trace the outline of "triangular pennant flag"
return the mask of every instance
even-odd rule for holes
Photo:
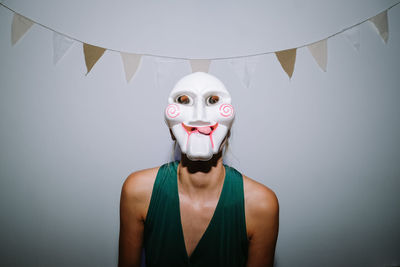
[[[207,59],[192,59],[191,58],[190,63],[192,70],[192,72],[204,72],[208,73],[210,64],[211,64],[211,60]]]
[[[311,44],[307,46],[310,52],[314,58],[317,63],[324,72],[326,72],[327,66],[327,39],[324,39],[324,40]]]
[[[74,41],[71,39],[67,37],[56,32],[53,32],[53,63],[55,64],[62,58],[72,45]]]
[[[389,35],[388,28],[388,23],[387,10],[377,15],[369,20],[375,27],[375,28],[381,37],[384,42],[387,43]]]
[[[360,32],[358,27],[356,26],[355,26],[343,32],[343,35],[345,38],[352,46],[356,51],[359,51],[360,45]]]
[[[140,64],[142,55],[138,54],[127,53],[121,52],[121,56],[124,66],[125,74],[127,82],[129,82],[136,72]]]
[[[296,59],[296,52],[297,48],[293,48],[293,49],[284,50],[276,52],[275,53],[282,67],[287,74],[288,74],[289,78],[291,78],[293,73]]]
[[[84,51],[85,61],[87,69],[87,71],[86,75],[89,73],[95,64],[100,58],[104,53],[106,49],[101,47],[95,46],[89,44],[83,43],[83,47]]]
[[[11,38],[12,45],[15,45],[31,27],[34,23],[34,22],[16,13],[14,13],[12,25]]]
[[[245,87],[245,88],[249,88],[253,74],[254,74],[259,58],[258,56],[253,56],[251,57],[244,57],[231,59],[229,62],[232,67],[242,83]]]

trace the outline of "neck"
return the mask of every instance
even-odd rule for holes
[[[219,193],[222,187],[224,181],[225,175],[225,169],[222,162],[222,153],[215,154],[209,161],[192,161],[187,158],[185,154],[182,154],[181,161],[179,165],[178,172],[178,177],[179,189],[182,193],[186,194],[191,197],[195,198],[200,197],[208,197],[211,195]]]

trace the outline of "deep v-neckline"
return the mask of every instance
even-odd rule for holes
[[[197,243],[191,254],[189,255],[187,250],[183,230],[181,211],[180,205],[180,201],[178,185],[178,177],[179,165],[178,163],[175,180],[176,182],[176,191],[178,199],[178,218],[180,233],[180,242],[186,257],[187,261],[191,261],[190,260],[199,248],[206,236],[215,219],[215,216],[220,208],[221,199],[222,199],[225,190],[226,184],[227,171],[225,165],[223,165],[225,174],[222,189],[219,195],[218,201],[213,213],[213,214],[206,228],[201,237]]]

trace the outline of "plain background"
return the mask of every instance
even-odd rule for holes
[[[273,54],[261,56],[249,88],[244,87],[226,60],[214,61],[209,71],[224,82],[231,93],[236,116],[226,161],[240,171],[273,189],[280,200],[280,231],[276,254],[276,267],[303,266],[387,266],[400,263],[400,106],[400,71],[400,6],[389,9],[389,42],[385,45],[368,22],[359,25],[361,47],[357,52],[341,34],[328,39],[328,72],[321,72],[307,48],[298,49],[295,70],[290,81]],[[52,31],[36,25],[12,48],[10,38],[12,12],[0,7],[0,266],[115,266],[117,261],[119,221],[119,197],[123,181],[133,171],[159,165],[172,159],[172,143],[163,119],[163,114],[172,81],[190,72],[189,63],[171,64],[168,79],[157,79],[158,59],[144,56],[141,66],[131,83],[126,82],[121,58],[117,52],[107,51],[87,76],[81,44],[77,42],[57,65],[52,64]]]

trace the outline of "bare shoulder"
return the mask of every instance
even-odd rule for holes
[[[279,207],[277,198],[275,194],[271,189],[264,185],[244,175],[243,174],[244,184],[244,188],[245,200],[249,206],[248,207],[252,209],[257,209],[274,212]]]
[[[128,194],[131,195],[137,195],[146,194],[146,192],[150,190],[150,194],[158,171],[159,167],[155,167],[155,168],[146,169],[137,171],[130,174],[126,179],[123,185],[122,190]]]
[[[141,215],[144,219],[150,202],[153,186],[156,178],[159,167],[154,168],[146,169],[134,172],[127,177],[122,187],[121,194],[121,205],[126,204],[130,206],[134,205],[137,210],[140,211]]]
[[[119,249],[119,262],[118,266],[140,266],[140,262],[142,249],[144,225],[151,197],[152,190],[157,173],[159,168],[153,168],[135,172],[129,175],[124,182],[121,192],[120,207],[120,226]]]
[[[246,226],[247,234],[249,242],[247,266],[273,266],[275,249],[278,234],[279,222],[279,207],[278,200],[274,192],[266,186],[253,180],[248,177],[243,175],[244,183],[245,204]]]
[[[279,205],[277,197],[275,193],[271,189],[264,185],[244,175],[243,174],[244,186],[245,203],[246,221],[248,234],[251,236],[254,232],[254,231],[258,226],[258,224],[267,221],[277,221],[279,213]]]

